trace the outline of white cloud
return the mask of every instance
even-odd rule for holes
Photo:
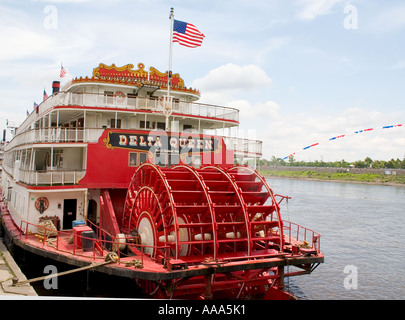
[[[43,54],[44,48],[50,48],[51,41],[48,37],[41,35],[31,30],[24,28],[10,27],[6,27],[2,26],[2,32],[0,35],[0,43],[7,44],[7,50],[0,50],[0,60],[7,60],[20,59],[22,58],[36,56],[42,52]]]
[[[332,8],[338,3],[344,0],[299,0],[297,5],[301,8],[297,16],[300,20],[314,20],[316,17],[330,13]]]
[[[405,67],[405,60],[401,60],[403,61],[400,61],[396,63],[392,66],[392,69],[396,70],[399,69],[404,69]]]
[[[262,87],[270,85],[272,81],[270,77],[268,77],[265,71],[254,65],[239,66],[232,63],[228,63],[210,71],[207,75],[202,78],[193,81],[192,86],[199,88],[202,92],[206,91],[210,93],[217,92],[244,90],[250,90],[258,87]]]
[[[273,119],[277,117],[280,106],[276,102],[272,101],[268,101],[264,103],[257,103],[253,104],[247,100],[236,100],[231,102],[230,100],[229,105],[240,110],[240,118],[242,122],[248,119],[265,117],[267,119]]]
[[[386,32],[389,32],[405,28],[405,4],[393,6],[382,6],[381,10],[379,10],[374,17],[365,24],[365,28],[373,32],[378,34]]]
[[[271,85],[272,81],[265,71],[254,65],[241,66],[230,63],[228,63],[210,71],[203,77],[194,81],[191,86],[198,88],[202,93],[202,97],[201,102],[219,105],[224,105],[235,108],[240,109],[240,119],[249,126],[250,122],[245,120],[253,120],[261,117],[268,118],[274,118],[280,108],[276,102],[272,101],[256,101],[255,91],[263,91]]]

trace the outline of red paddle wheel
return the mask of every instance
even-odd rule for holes
[[[195,272],[195,276],[154,282],[139,281],[144,290],[158,297],[200,297],[211,298],[228,297],[237,298],[253,294],[264,294],[267,286],[271,286],[278,277],[276,268],[244,268],[244,262],[259,257],[274,255],[284,250],[283,235],[279,207],[270,188],[263,177],[250,168],[237,166],[228,170],[214,166],[208,166],[198,169],[185,165],[178,165],[171,168],[162,168],[147,162],[138,168],[132,178],[127,194],[123,216],[122,229],[125,233],[136,229],[147,252],[154,261],[159,262],[170,260],[172,264],[179,263],[188,269],[193,268],[205,270],[210,266],[216,266],[227,263],[238,263],[241,268],[234,268],[229,272],[211,274]]]

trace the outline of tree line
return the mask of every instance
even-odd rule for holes
[[[363,160],[358,160],[354,162],[348,162],[343,159],[339,161],[330,162],[326,162],[317,160],[313,161],[297,161],[292,155],[286,162],[286,160],[272,156],[271,160],[264,159],[260,159],[258,163],[259,166],[283,166],[306,167],[325,167],[348,168],[353,165],[356,168],[368,168],[385,169],[383,168],[392,169],[405,169],[405,157],[402,161],[399,158],[386,161],[382,160],[373,160],[369,157],[367,157]]]

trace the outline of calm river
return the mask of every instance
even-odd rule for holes
[[[325,256],[325,262],[319,266],[312,274],[295,277],[286,280],[286,284],[290,286],[290,291],[300,299],[317,300],[330,300],[405,299],[405,277],[403,267],[405,260],[405,187],[382,186],[359,184],[269,178],[268,182],[276,194],[287,195],[293,197],[287,204],[284,199],[281,206],[283,219],[292,221],[317,232],[321,234],[321,249]]]

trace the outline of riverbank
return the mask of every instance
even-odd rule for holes
[[[368,173],[335,172],[323,172],[311,170],[294,170],[294,171],[286,169],[280,170],[281,169],[273,170],[260,170],[259,172],[266,177],[277,177],[299,179],[322,181],[329,181],[355,183],[373,184],[378,185],[405,186],[405,175],[395,175]]]

